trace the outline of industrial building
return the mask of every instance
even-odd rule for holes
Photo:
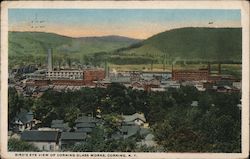
[[[178,81],[195,81],[208,80],[209,76],[209,72],[208,69],[201,69],[197,70],[173,70],[172,73],[172,79]]]
[[[172,66],[172,80],[177,81],[218,81],[222,79],[221,70],[221,65],[219,62],[218,67],[218,71],[216,75],[211,75],[211,68],[210,63],[208,63],[207,68],[199,69],[185,70],[174,70],[173,65]],[[230,77],[229,79],[236,80],[234,79]]]
[[[46,77],[49,79],[70,79],[81,80],[83,79],[83,75],[84,75],[82,70],[60,70],[58,71],[47,71],[46,73]]]
[[[78,69],[57,70],[53,70],[53,60],[52,49],[48,49],[47,58],[47,70],[43,71],[37,70],[36,72],[27,75],[28,80],[26,82],[27,85],[36,86],[60,85],[76,86],[93,85],[94,85],[94,81],[104,80],[105,76],[105,71],[104,69],[96,68],[89,68],[80,70]]]

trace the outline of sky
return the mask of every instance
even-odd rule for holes
[[[240,10],[210,9],[168,9],[9,9],[8,13],[9,25],[9,31],[37,31],[57,33],[57,34],[74,37],[100,36],[113,35],[117,35],[140,39],[145,39],[155,34],[176,28],[189,27],[241,27],[241,17]]]

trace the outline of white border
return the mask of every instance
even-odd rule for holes
[[[2,2],[1,7],[1,88],[1,138],[0,148],[1,152],[1,157],[6,158],[15,158],[15,152],[7,152],[7,110],[8,100],[7,96],[8,86],[8,25],[8,9],[13,8],[79,8],[106,9],[110,8],[129,9],[127,8],[140,9],[241,9],[242,41],[243,46],[242,51],[242,89],[242,130],[242,153],[73,153],[76,154],[125,154],[130,154],[132,157],[127,158],[140,158],[147,159],[152,158],[156,159],[161,158],[225,158],[247,158],[249,154],[249,3],[245,1],[170,1],[116,1],[59,1],[11,1],[7,2]],[[63,153],[56,153],[45,153],[49,155],[53,154],[57,155]],[[43,153],[28,153],[31,154],[46,154],[42,152]],[[89,158],[104,158],[102,157],[86,157]],[[50,158],[64,158],[56,156]],[[123,158],[121,157],[111,157],[114,158]],[[35,158],[33,157],[24,157],[27,158]],[[38,157],[41,158],[46,158],[48,157]],[[68,152],[63,154],[69,154]],[[16,158],[22,158],[21,156]]]

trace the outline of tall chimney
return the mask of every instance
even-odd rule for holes
[[[209,75],[211,72],[211,66],[209,61],[208,63],[208,67],[207,65],[208,73]]]
[[[51,47],[49,50],[48,48],[48,55],[47,56],[48,64],[47,68],[48,66],[48,71],[53,71],[52,58],[52,51],[53,51]]]
[[[163,65],[163,71],[165,71],[166,65],[166,54],[164,54]]]
[[[173,81],[174,68],[173,63],[172,64],[172,69],[171,74],[172,72],[171,76],[173,77],[171,77]]]
[[[219,63],[218,66],[218,73],[220,76],[221,72],[221,63]]]
[[[106,79],[109,78],[109,68],[106,60],[105,63],[105,77]]]

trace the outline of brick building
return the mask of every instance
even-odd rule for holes
[[[105,71],[101,69],[88,69],[90,70],[85,70],[83,74],[83,80],[87,86],[88,85],[95,84],[92,82],[96,81],[99,81],[104,79],[105,77]]]
[[[201,69],[197,70],[173,70],[172,73],[172,80],[179,81],[193,81],[208,80],[209,76],[209,70],[207,69]]]
[[[58,72],[53,71],[53,75],[50,76],[51,77],[53,76],[53,78],[41,79],[30,79],[26,81],[26,84],[30,86],[39,86],[58,85],[77,86],[90,85],[94,85],[94,81],[96,81],[103,80],[105,77],[105,71],[101,69],[91,69],[87,70],[83,70],[82,72],[78,71],[67,71],[67,73],[66,75],[66,71],[56,71]],[[72,74],[74,73],[78,78],[69,78],[68,74]],[[78,76],[81,75],[81,78]],[[57,75],[54,76],[55,73]]]

